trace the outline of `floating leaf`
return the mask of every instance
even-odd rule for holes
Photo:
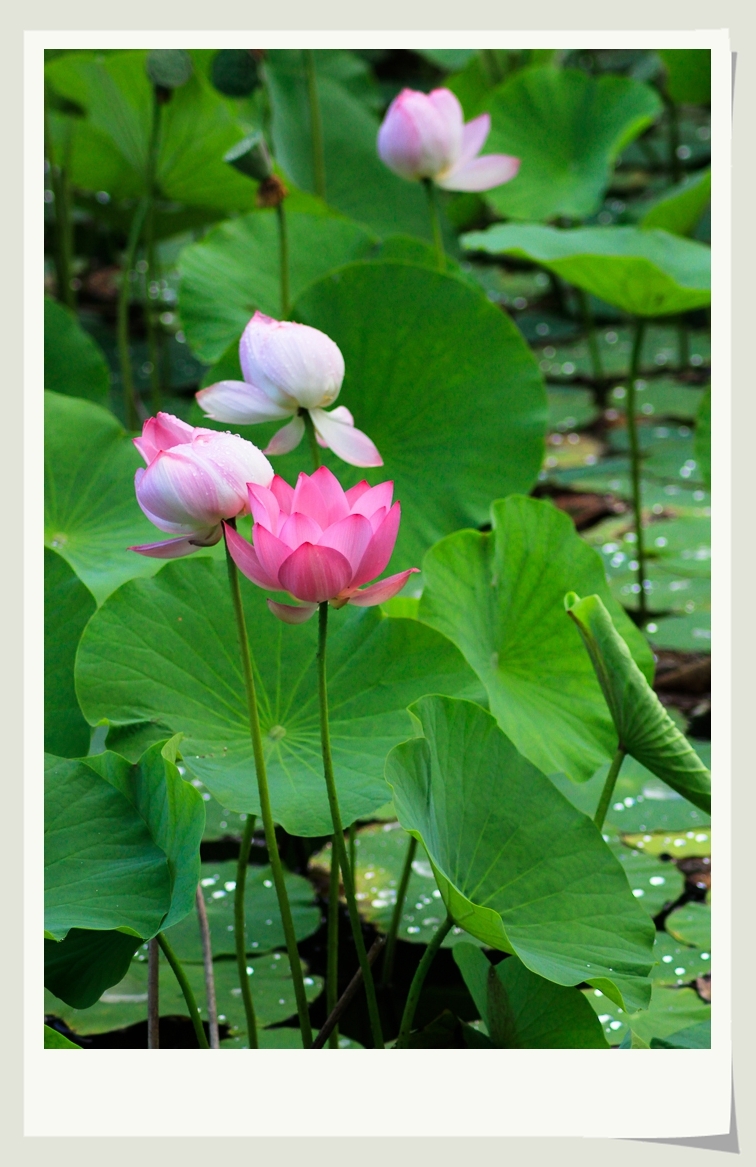
[[[45,584],[45,670],[44,679],[45,711],[45,751],[64,757],[80,757],[88,752],[91,730],[80,711],[74,688],[74,660],[81,633],[96,607],[93,597],[62,557],[45,547],[44,558]]]
[[[270,867],[248,866],[245,887],[245,916],[247,952],[259,955],[286,944]],[[234,912],[236,877],[236,862],[202,863],[200,883],[205,901],[214,957],[235,955]],[[291,909],[296,939],[300,941],[316,932],[321,922],[320,909],[315,905],[312,885],[305,878],[286,871],[284,878]],[[167,938],[180,961],[199,962],[203,957],[198,920],[195,909],[169,931]]]
[[[563,617],[563,590],[581,582],[604,596],[620,631],[646,675],[652,676],[653,662],[647,645],[616,602],[610,598],[600,558],[577,534],[570,518],[548,502],[515,496],[492,504],[492,534],[461,530],[438,543],[423,560],[426,585],[420,604],[420,619],[438,629],[458,646],[485,686],[493,714],[518,750],[545,773],[564,772],[576,781],[586,781],[616,749],[616,734],[601,691],[575,629]]]
[[[579,991],[558,985],[534,974],[516,957],[503,960],[494,966],[485,954],[468,943],[455,946],[454,958],[491,1037],[498,1048],[606,1048],[606,1042],[595,1015]],[[498,1014],[506,1016],[506,1033],[502,1034]],[[497,1029],[507,1041],[497,1041]]]
[[[202,240],[183,249],[179,261],[181,280],[180,303],[182,324],[193,351],[205,362],[216,362],[239,337],[256,309],[276,318],[283,316],[280,299],[280,260],[278,227],[274,211],[252,213],[227,221],[212,229]],[[344,218],[325,214],[296,213],[287,211],[286,218],[290,259],[290,296],[294,300],[306,286],[330,270],[363,256],[375,244],[375,239],[362,227]]]
[[[381,932],[387,932],[391,924],[398,889],[411,838],[398,822],[372,824],[358,831],[355,840],[356,865],[355,870],[356,899],[361,916]],[[420,848],[414,858],[398,933],[399,940],[427,945],[445,917],[445,911],[431,865],[425,852]],[[330,844],[310,859],[310,867],[325,873],[330,873],[332,848]],[[451,947],[462,941],[470,943],[471,937],[459,927],[453,927],[444,939],[442,947]]]
[[[711,615],[709,611],[702,610],[686,615],[672,616],[656,620],[645,628],[650,641],[655,647],[674,650],[706,652],[711,651]]]
[[[665,985],[679,985],[692,982],[698,978],[711,972],[711,963],[710,944],[705,950],[676,942],[674,938],[665,931],[659,931],[656,936],[653,953],[657,963],[651,974],[654,983]]]
[[[125,929],[137,936],[152,936],[159,930],[171,901],[171,880],[166,854],[156,845],[144,820],[129,800],[83,761],[64,760],[47,755],[45,775],[45,930],[50,936],[61,940],[71,928]]]
[[[654,1038],[663,1039],[685,1027],[710,1020],[710,1007],[702,1002],[695,991],[689,988],[673,989],[654,985],[650,1006],[644,1012],[632,1012],[618,1007],[604,994],[597,990],[585,991],[585,995],[598,1015],[608,1041],[613,1044],[622,1041],[629,1032],[635,1035],[647,1046]]]
[[[633,897],[622,870],[591,821],[573,808],[544,776],[519,754],[487,712],[471,702],[439,697],[424,697],[410,708],[422,734],[394,748],[387,760],[386,771],[400,823],[425,846],[445,905],[457,924],[488,946],[516,954],[531,971],[565,986],[589,981],[635,1009],[647,1005],[653,926]]]
[[[661,102],[654,90],[640,81],[606,74],[596,79],[579,70],[559,70],[548,66],[524,69],[484,98],[479,112],[491,113],[492,127],[485,151],[510,154],[521,158],[521,168],[515,180],[488,193],[488,199],[500,214],[512,218],[540,220],[560,216],[582,218],[599,209],[605,189],[609,184],[613,162],[625,146],[642,132],[662,110]]]
[[[154,581],[131,581],[110,598],[89,625],[78,655],[77,690],[84,713],[92,724],[106,717],[116,726],[160,718],[185,735],[182,747],[183,760],[192,775],[203,782],[223,806],[238,812],[260,813],[236,630],[225,564],[195,558],[167,564]],[[329,697],[333,754],[343,820],[346,824],[383,806],[389,798],[382,767],[388,750],[411,731],[406,706],[427,690],[475,696],[480,686],[456,649],[443,637],[414,620],[385,618],[375,609],[346,608],[332,615],[328,651]],[[256,662],[258,697],[274,815],[291,834],[323,836],[332,831],[321,762],[315,658],[318,629],[315,621],[296,627],[282,624],[269,614],[264,591],[242,580],[242,593],[250,642]]]
[[[72,928],[61,942],[45,939],[45,988],[77,1009],[86,1009],[97,1001],[105,990],[118,983],[127,972],[134,954],[141,943],[141,939],[119,931],[94,931]]]
[[[711,909],[709,905],[704,903],[690,902],[677,909],[668,916],[665,922],[666,930],[676,939],[685,944],[710,951],[711,947]]]
[[[133,960],[126,975],[119,983],[106,991],[97,1003],[85,1010],[76,1010],[45,991],[45,1014],[60,1017],[76,1034],[87,1035],[124,1027],[147,1020],[147,959]],[[268,956],[248,959],[248,969],[258,1025],[263,1026],[276,1024],[297,1013],[289,963],[284,954],[275,953]],[[219,1021],[229,1025],[232,1030],[244,1030],[246,1026],[236,963],[233,959],[214,961],[214,974]],[[180,988],[165,958],[161,956],[159,979],[159,1004],[161,1016],[188,1016],[188,1009]],[[208,1018],[203,965],[187,964],[184,969],[204,1021]],[[305,991],[308,1001],[314,1000],[322,991],[323,979],[304,975]]]
[[[573,592],[564,600],[568,613],[580,632],[612,715],[621,747],[674,789],[706,812],[710,814],[711,785],[709,772],[688,742],[676,727],[631,656],[626,644],[616,631],[606,608],[598,595],[580,599]]]
[[[539,224],[495,224],[484,232],[472,232],[462,237],[463,246],[470,251],[484,251],[496,255],[507,255],[537,263],[572,284],[635,316],[652,317],[684,312],[710,304],[710,249],[703,244],[656,229],[642,229],[630,226],[590,227],[563,230]]]
[[[663,1048],[686,1049],[711,1049],[711,1021],[703,1021],[695,1025],[689,1026],[670,1035],[667,1039],[653,1038],[649,1047],[653,1049]]]
[[[105,356],[97,344],[80,326],[72,312],[49,297],[45,297],[44,308],[44,384],[47,389],[72,396],[101,402],[107,397],[110,387],[110,374]]]
[[[700,828],[677,832],[631,833],[621,836],[624,843],[649,855],[668,855],[675,859],[694,857],[706,857],[711,855],[711,828]]]
[[[651,855],[633,850],[620,844],[615,844],[610,847],[625,871],[632,893],[649,914],[654,917],[668,904],[672,903],[678,899],[684,888],[684,876],[673,863],[661,861]]]
[[[644,213],[640,223],[643,228],[660,228],[674,234],[686,236],[692,235],[711,199],[711,170],[707,169],[687,179],[680,185],[667,192],[652,204]]]
[[[695,450],[696,460],[700,469],[702,477],[708,489],[711,489],[711,389],[708,388],[701,402],[696,420],[695,443]]]

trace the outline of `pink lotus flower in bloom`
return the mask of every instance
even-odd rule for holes
[[[508,182],[517,175],[520,165],[519,158],[501,154],[479,156],[490,130],[490,115],[485,113],[465,124],[462,108],[456,96],[445,87],[427,94],[405,88],[390,104],[378,134],[378,153],[383,162],[398,175],[409,180],[432,179],[438,186],[448,190],[472,192],[485,191]]]
[[[221,522],[248,511],[248,482],[267,487],[273,478],[273,470],[267,459],[257,447],[237,435],[193,427],[170,414],[161,413],[145,422],[142,435],[133,441],[148,465],[136,471],[135,484],[137,500],[143,512],[160,530],[179,537],[163,541],[129,548],[141,554],[159,558],[175,558],[190,554],[199,547],[216,544],[222,536]]]
[[[331,405],[339,395],[345,372],[343,357],[337,345],[325,334],[312,327],[287,321],[278,321],[257,311],[241,336],[239,352],[244,381],[221,381],[196,393],[197,401],[208,417],[223,422],[239,424],[255,424],[290,417],[289,423],[276,433],[263,453],[273,455],[288,453],[298,446],[305,432],[303,413],[308,412],[321,447],[330,449],[347,463],[362,467],[381,466],[383,461],[373,442],[354,426],[353,415],[343,405],[326,413],[325,407]]]
[[[385,482],[371,488],[364,480],[345,492],[329,469],[321,467],[312,475],[300,474],[295,489],[275,475],[269,489],[252,483],[249,487],[249,502],[254,520],[252,546],[232,528],[226,528],[229,551],[242,574],[264,589],[287,591],[303,603],[300,607],[267,600],[272,613],[287,623],[302,623],[311,617],[321,602],[328,601],[336,608],[349,604],[372,607],[395,596],[418,568],[411,568],[360,590],[360,586],[381,573],[388,563],[394,548],[400,520],[400,503],[392,504],[393,482]]]

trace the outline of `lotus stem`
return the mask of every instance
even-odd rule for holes
[[[161,366],[158,327],[155,317],[155,306],[151,292],[152,286],[156,288],[154,299],[158,300],[160,293],[160,280],[155,251],[155,226],[156,176],[158,157],[161,114],[161,106],[155,87],[153,87],[153,109],[151,133],[148,151],[146,177],[146,193],[147,205],[145,229],[146,248],[148,268],[145,279],[145,314],[150,364],[150,377],[153,413],[158,413],[161,407]]]
[[[298,952],[291,910],[285,885],[282,863],[279,855],[272,812],[257,704],[252,662],[241,598],[238,571],[229,550],[226,538],[226,554],[229,582],[236,621],[245,685],[248,713],[261,811],[268,853],[282,919],[304,1049],[312,1046],[312,1032],[301,964]],[[235,526],[234,520],[229,520],[230,525]]]
[[[200,884],[198,885],[195,898],[199,924],[203,958],[203,965],[209,1024],[209,1044],[211,1049],[220,1049],[218,1020],[210,930],[206,907]]]
[[[632,491],[636,541],[637,578],[639,586],[639,611],[641,618],[645,617],[647,609],[645,582],[646,566],[642,518],[642,502],[640,472],[640,455],[636,417],[636,382],[640,368],[640,361],[645,329],[645,321],[637,318],[631,358],[627,390],[627,402],[626,417],[630,447]]]
[[[255,1013],[249,977],[246,971],[247,964],[246,953],[245,889],[249,854],[255,825],[255,815],[248,815],[245,824],[238,857],[234,898],[234,927],[236,960],[240,983],[250,1049],[259,1047]]]
[[[438,270],[442,272],[446,271],[446,261],[436,191],[435,185],[430,177],[422,180],[425,188],[428,202],[429,213],[436,252]]]
[[[408,847],[397,893],[397,897],[388,934],[382,973],[382,986],[387,987],[391,984],[398,934],[413,863],[417,847],[417,840],[414,836],[410,836]]]
[[[446,920],[440,925],[426,949],[415,973],[405,1005],[398,1038],[396,1042],[396,1048],[407,1048],[414,1018],[423,985],[431,965],[444,939],[453,926],[454,921],[451,915],[447,915]]]
[[[348,863],[331,753],[328,712],[326,654],[328,615],[328,601],[319,604],[319,638],[317,655],[321,742],[324,772],[333,827],[333,841],[341,871],[349,911],[350,921],[365,986],[372,1037],[375,1048],[385,1048],[383,1038],[374,983],[364,941],[355,895],[353,873]]]
[[[338,1021],[350,1004],[361,984],[363,978],[361,966],[356,971],[349,984],[324,1023],[313,1043],[313,1048],[323,1048],[327,1039],[331,1039],[334,1032],[337,1032]],[[367,955],[368,962],[372,967],[385,942],[385,936],[379,935],[372,945]],[[329,1047],[333,1049],[333,1042],[329,1040]]]
[[[304,422],[311,453],[313,464],[313,472],[319,468],[321,464],[320,449],[318,445],[316,433],[312,419],[308,410],[304,409],[301,412]]]
[[[50,169],[50,178],[54,197],[55,219],[55,260],[58,296],[69,309],[74,310],[76,305],[75,293],[71,283],[72,233],[69,200],[69,192],[65,162],[58,164],[50,127],[48,110],[47,87],[45,87],[44,116],[44,143],[45,153]]]
[[[339,901],[340,871],[336,853],[336,847],[332,838],[329,890],[327,945],[326,1006],[330,1017],[338,1001],[338,952],[339,930]],[[330,1035],[329,1046],[338,1049],[338,1026],[336,1022]]]
[[[130,279],[138,243],[147,208],[147,200],[142,199],[135,210],[131,225],[126,251],[123,262],[121,285],[119,291],[117,315],[117,328],[119,359],[127,428],[133,430],[139,427],[139,419],[129,349],[129,325]]]
[[[587,293],[581,288],[576,288],[583,324],[590,353],[594,380],[602,380],[604,374],[601,360],[596,327]]]
[[[611,801],[616,783],[626,752],[623,747],[619,746],[612,761],[593,820],[598,829],[601,830]]]
[[[159,933],[157,939],[175,975],[183,994],[195,1031],[200,1048],[210,1049],[195,997],[185,973],[181,965],[166,938],[164,933]]]
[[[158,942],[156,938],[152,938],[148,945],[148,1032],[147,1043],[149,1049],[159,1049],[159,955],[160,951]]]
[[[281,319],[287,319],[290,311],[289,266],[288,237],[286,215],[284,208],[283,200],[276,205],[276,213],[278,222],[279,244],[280,286]]]

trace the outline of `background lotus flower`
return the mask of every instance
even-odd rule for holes
[[[228,423],[251,424],[290,418],[289,423],[276,433],[263,453],[274,455],[290,452],[300,443],[305,431],[303,412],[309,413],[320,445],[352,465],[363,467],[381,466],[383,461],[373,442],[354,426],[352,414],[343,405],[326,414],[325,408],[335,401],[340,391],[344,375],[344,359],[338,347],[326,334],[312,327],[287,321],[278,321],[257,311],[241,336],[239,352],[244,381],[221,381],[196,393],[197,401],[208,417]]]
[[[222,534],[221,522],[248,511],[248,482],[269,486],[274,472],[267,459],[257,447],[237,435],[193,427],[170,414],[161,413],[145,422],[142,435],[133,441],[147,463],[147,468],[136,470],[135,486],[138,503],[147,517],[161,530],[180,537],[130,548],[138,553],[159,558],[175,558],[190,554],[200,546],[208,546],[218,542]]]
[[[391,103],[378,133],[378,153],[383,162],[398,175],[409,180],[431,179],[442,188],[455,191],[485,191],[509,181],[517,175],[520,164],[519,158],[501,154],[479,156],[490,130],[490,115],[485,113],[465,124],[462,108],[456,96],[446,88],[437,89],[428,94],[404,88]]]
[[[417,568],[411,568],[359,590],[360,586],[381,573],[389,562],[395,544],[400,518],[400,503],[392,504],[393,482],[385,482],[371,488],[364,480],[345,492],[329,469],[321,467],[312,475],[300,474],[295,489],[275,475],[269,489],[253,484],[249,485],[249,504],[254,518],[253,546],[229,526],[225,529],[229,550],[237,566],[245,576],[264,589],[287,591],[304,604],[298,607],[267,600],[272,612],[287,623],[300,623],[310,618],[320,602],[329,601],[333,607],[378,605],[397,594]]]

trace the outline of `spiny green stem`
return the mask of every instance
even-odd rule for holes
[[[257,705],[252,662],[240,592],[238,571],[231,555],[226,538],[226,554],[229,582],[236,620],[244,677],[250,728],[261,811],[270,863],[285,935],[302,1038],[303,1047],[307,1049],[312,1046],[312,1032],[301,964],[298,952],[294,927],[275,833]],[[235,525],[232,519],[228,525]]]
[[[325,200],[326,194],[326,179],[322,121],[318,91],[314,51],[310,49],[303,50],[307,80],[310,115],[314,187],[316,195]]]
[[[602,829],[606,815],[626,752],[623,747],[619,746],[611,764],[593,820],[598,829]]]
[[[626,416],[631,458],[631,473],[633,504],[636,541],[637,578],[640,589],[638,598],[640,617],[645,617],[647,608],[645,582],[646,566],[642,517],[642,499],[640,473],[641,467],[636,415],[636,383],[640,367],[641,354],[645,330],[645,321],[637,318],[631,358],[627,391],[627,403]]]
[[[329,882],[329,897],[327,943],[326,1006],[329,1017],[335,1007],[338,999],[338,951],[339,929],[339,901],[340,871],[336,853],[336,847],[332,839],[331,858],[331,866]],[[337,1025],[329,1036],[329,1048],[338,1048],[339,1042]]]
[[[446,919],[439,927],[428,945],[415,973],[406,1001],[399,1034],[396,1044],[396,1048],[407,1048],[416,1009],[424,982],[431,965],[445,937],[451,929],[454,923],[453,918],[448,914]]]
[[[148,1049],[159,1049],[159,958],[160,948],[156,938],[151,938],[148,944]]]
[[[210,1049],[201,1019],[201,1015],[192,990],[183,968],[174,953],[163,933],[159,933],[157,940],[171,967],[182,991],[195,1031],[200,1048]]]
[[[289,266],[288,237],[286,216],[282,200],[276,207],[276,211],[278,223],[279,241],[280,287],[281,319],[287,319],[290,311]]]
[[[211,1049],[220,1049],[219,1037],[218,1020],[210,930],[206,907],[201,887],[198,883],[196,894],[196,906],[199,923],[202,951],[209,1026],[209,1044]]]
[[[442,272],[446,271],[446,261],[435,185],[431,178],[423,178],[422,182],[425,188],[426,192],[436,254],[438,270]]]
[[[417,847],[417,839],[411,835],[397,892],[397,898],[392,917],[384,956],[382,974],[382,986],[387,987],[391,983],[398,933],[413,863]]]
[[[321,739],[324,772],[334,832],[333,838],[340,867],[349,911],[350,921],[365,986],[373,1042],[376,1048],[384,1048],[384,1044],[373,978],[365,947],[356,901],[353,874],[348,862],[332,762],[328,714],[326,655],[328,612],[328,602],[322,602],[319,606],[319,636],[317,657]]]
[[[160,274],[157,267],[155,249],[155,227],[156,177],[159,147],[161,104],[153,86],[153,109],[151,133],[148,150],[146,180],[146,192],[147,206],[145,232],[148,269],[145,278],[145,312],[150,362],[150,376],[153,412],[157,413],[161,407],[161,365],[156,314],[151,289],[154,285],[156,291],[154,299],[159,301]]]
[[[129,326],[130,276],[133,268],[136,251],[147,208],[147,201],[142,199],[135,210],[131,225],[126,251],[123,261],[117,313],[117,331],[120,368],[127,428],[133,430],[138,429],[139,421],[129,349]]]
[[[320,451],[313,422],[310,414],[308,410],[302,410],[301,415],[304,422],[310,448],[313,464],[313,471],[317,470],[321,464]]]
[[[245,1013],[247,1030],[250,1049],[258,1048],[257,1026],[249,976],[246,971],[247,966],[246,951],[245,891],[249,854],[255,826],[255,815],[248,815],[245,824],[237,864],[234,898],[234,926],[236,961]]]
[[[576,288],[585,332],[590,353],[594,379],[599,380],[603,379],[603,371],[596,328],[588,297],[584,289]]]

